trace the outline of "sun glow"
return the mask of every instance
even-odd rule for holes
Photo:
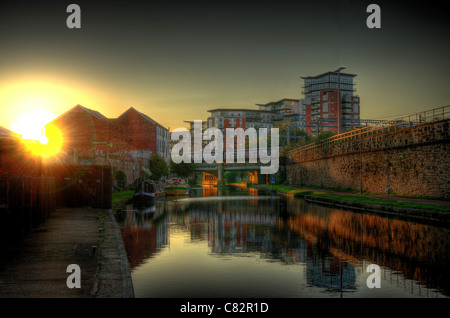
[[[11,130],[22,136],[22,139],[27,139],[36,140],[43,144],[48,144],[48,139],[45,134],[45,125],[52,120],[55,116],[46,111],[36,110],[25,114],[20,116],[17,121],[12,124],[12,128]]]
[[[63,142],[63,138],[61,133],[58,128],[48,123],[56,117],[45,111],[36,110],[25,114],[19,117],[19,118],[12,126],[12,130],[22,136],[24,143],[31,154],[35,156],[39,156],[45,159],[55,156],[60,152]]]

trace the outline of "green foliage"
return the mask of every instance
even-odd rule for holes
[[[186,178],[192,176],[195,170],[195,165],[192,163],[186,163],[182,162],[177,164],[175,163],[171,160],[170,163],[170,172],[179,176],[179,177]]]
[[[314,138],[313,142],[317,143],[315,144],[320,144],[322,141],[335,135],[335,133],[331,131],[324,131],[322,132],[316,136]]]
[[[283,154],[285,154],[289,151],[293,150],[299,147],[314,143],[314,144],[319,145],[322,141],[335,135],[335,133],[331,131],[326,131],[322,132],[314,137],[307,135],[307,133],[302,130],[299,130],[298,135],[296,135],[301,137],[298,139],[293,143],[291,138],[291,144],[285,146],[283,150]],[[292,133],[291,131],[291,135],[292,137]]]
[[[169,169],[168,165],[164,159],[157,154],[155,152],[150,158],[150,172],[151,174],[150,179],[157,181],[161,179],[161,177],[166,176],[169,174]]]
[[[127,184],[127,178],[126,174],[122,171],[120,170],[118,170],[114,172],[114,178],[116,182],[116,185],[118,190],[124,190]]]
[[[112,203],[116,203],[126,201],[132,198],[134,193],[134,191],[130,190],[129,191],[117,192],[113,192],[112,195]]]
[[[290,148],[291,150],[299,145],[300,141],[308,137],[306,131],[297,127],[293,126],[291,121],[286,121],[286,120],[281,123],[273,126],[275,127],[273,128],[278,128],[280,137],[279,143],[281,147],[285,146]],[[289,143],[287,139],[288,131],[289,130],[289,139]]]

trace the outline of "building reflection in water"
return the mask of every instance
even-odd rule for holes
[[[191,241],[207,241],[210,257],[219,257],[224,254],[237,256],[249,253],[258,253],[263,260],[279,262],[286,265],[298,264],[304,266],[304,283],[308,286],[315,286],[331,291],[354,292],[360,284],[357,277],[362,276],[368,264],[373,263],[382,267],[382,281],[391,285],[401,287],[413,294],[433,296],[433,290],[437,290],[444,295],[449,295],[449,276],[446,272],[449,266],[449,229],[440,228],[366,214],[355,213],[307,203],[300,199],[286,199],[273,196],[259,196],[253,190],[248,197],[230,197],[225,199],[211,198],[163,202],[148,209],[140,210],[129,205],[124,208],[128,211],[119,223],[132,270],[156,255],[161,249],[170,244],[170,236],[171,226],[177,226],[187,232]],[[215,189],[203,189],[203,194],[219,193]]]
[[[158,201],[153,204],[144,207],[140,206],[135,207],[131,203],[121,207],[119,214],[121,217],[118,221],[121,231],[124,244],[128,257],[130,268],[133,269],[152,256],[163,247],[169,244],[168,225],[163,218],[165,201]]]

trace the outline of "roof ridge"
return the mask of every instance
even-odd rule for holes
[[[95,110],[93,110],[79,104],[78,104],[74,107],[79,107],[88,112],[92,115],[99,119],[106,119],[108,118],[99,112]]]
[[[128,112],[128,111],[133,110],[145,119],[156,125],[157,125],[167,130],[167,128],[166,128],[153,119],[147,115],[141,112],[132,106],[131,106],[123,113],[117,118],[119,118],[121,117]]]
[[[18,137],[21,135],[11,130],[4,127],[0,126],[0,136],[14,137]]]

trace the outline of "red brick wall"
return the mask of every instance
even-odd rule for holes
[[[312,128],[310,127],[311,123],[311,104],[307,104],[306,107],[306,126],[306,131],[309,136],[312,132]]]
[[[120,134],[121,139],[126,142],[127,146],[127,150],[151,150],[152,152],[156,152],[156,142],[157,138],[156,131],[156,125],[152,123],[143,117],[136,111],[133,109],[131,109],[117,119],[116,120],[115,127]]]
[[[64,138],[64,148],[75,149],[79,151],[85,151],[91,146],[93,141],[98,141],[104,138],[100,120],[79,107],[75,107],[53,121],[53,124],[59,128]]]
[[[141,150],[150,150],[156,153],[156,125],[145,118],[133,109],[131,109],[118,118],[114,119],[103,118],[99,119],[80,107],[75,107],[52,122],[61,130],[64,137],[64,148],[75,149],[80,153],[92,148],[92,142],[105,142],[112,143],[112,148],[108,145],[97,145],[95,149],[102,150],[109,149],[111,153],[120,151]]]

